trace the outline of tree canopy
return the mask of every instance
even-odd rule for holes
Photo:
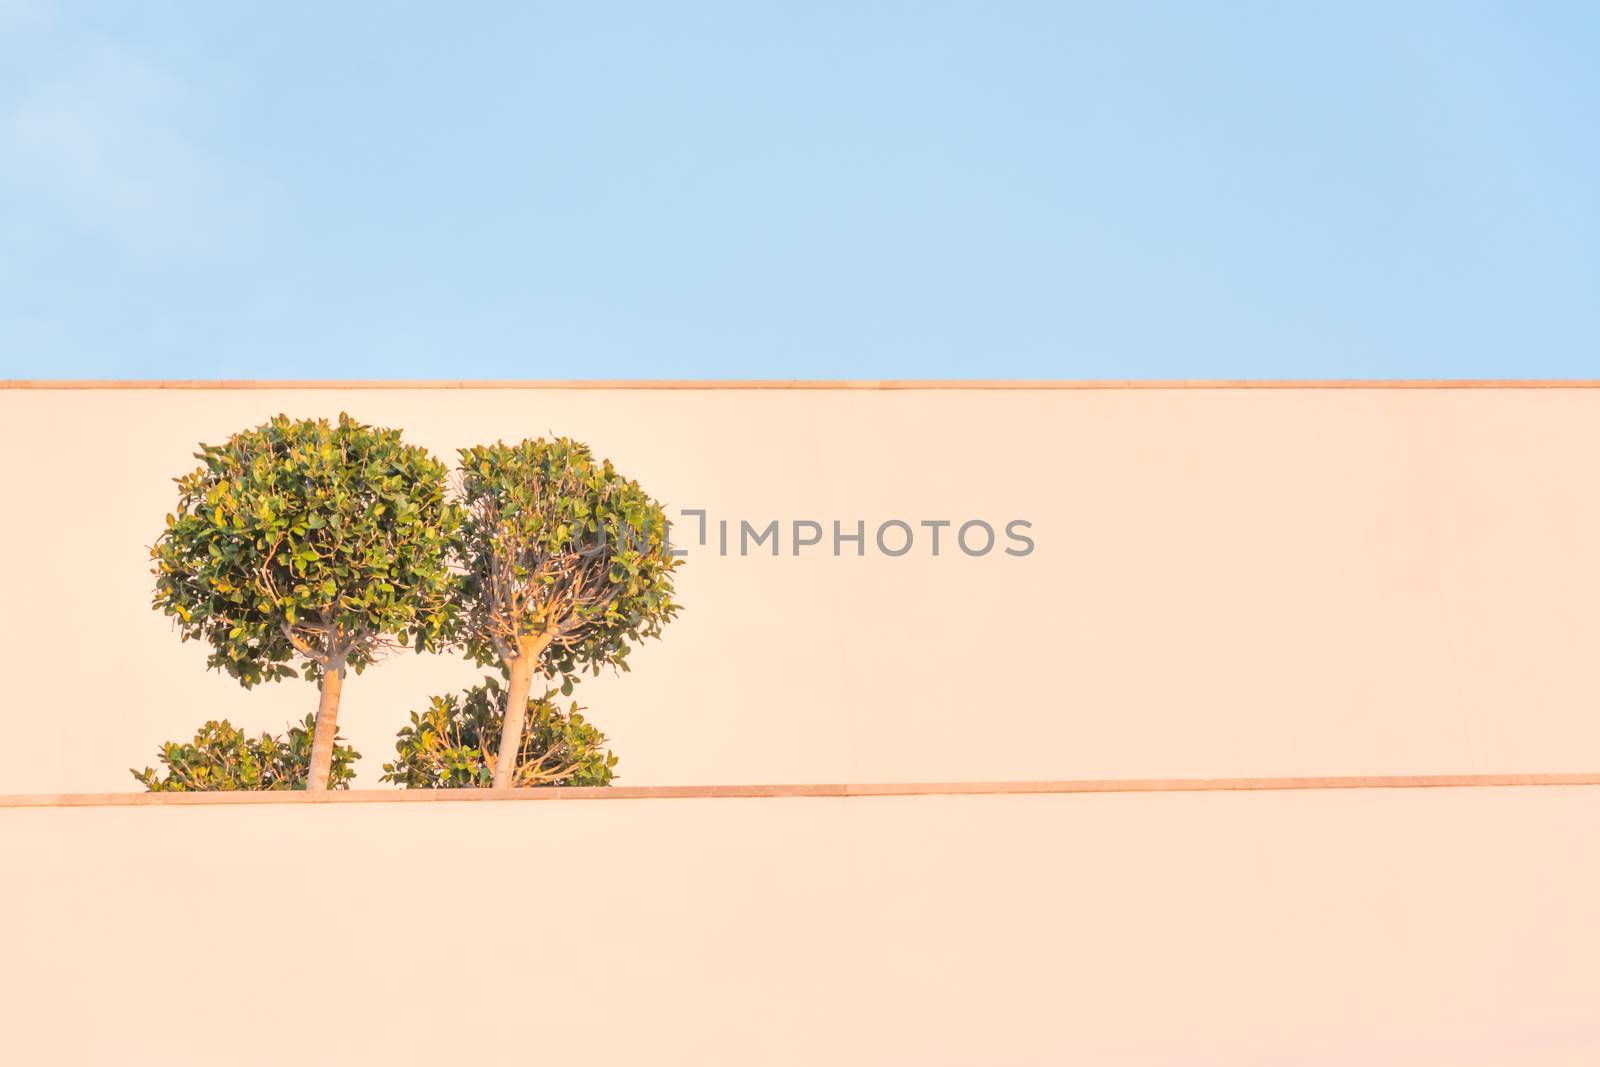
[[[462,503],[466,514],[460,533],[460,553],[465,572],[463,607],[467,650],[481,664],[502,662],[523,634],[550,634],[545,673],[569,674],[613,665],[625,670],[629,645],[658,635],[680,608],[673,600],[673,572],[682,562],[670,554],[663,508],[634,481],[620,475],[609,460],[596,461],[587,445],[562,438],[469,448],[461,451]]]
[[[175,618],[183,639],[201,639],[210,646],[209,667],[226,671],[246,686],[297,675],[292,659],[302,658],[304,677],[315,679],[334,662],[359,672],[387,646],[411,644],[420,649],[437,643],[448,628],[453,610],[448,552],[460,513],[446,499],[447,468],[423,449],[403,443],[399,430],[370,428],[341,413],[337,422],[280,417],[197,452],[203,466],[178,480],[180,500],[152,551],[157,582],[154,607]]]

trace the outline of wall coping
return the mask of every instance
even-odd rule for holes
[[[996,795],[1183,792],[1585,786],[1600,785],[1600,773],[1578,773],[1160,779],[1096,779],[1076,780],[663,786],[561,787],[506,789],[384,789],[334,790],[315,797],[297,791],[181,793],[54,793],[0,795],[0,808],[187,806],[191,805],[457,802],[775,798],[852,798],[956,795]]]
[[[940,390],[973,391],[1006,390],[1451,390],[1474,389],[1526,390],[1600,388],[1600,379],[1548,380],[1351,379],[1345,380],[800,380],[415,380],[85,380],[0,380],[0,390],[475,390],[479,389],[584,390],[872,390],[891,391]]]

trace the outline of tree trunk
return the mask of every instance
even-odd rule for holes
[[[507,691],[502,733],[492,785],[495,789],[512,788],[521,739],[525,726],[528,699],[532,678],[541,655],[550,642],[550,637],[543,635],[529,635],[518,641],[518,655],[508,663],[510,679]]]
[[[316,717],[307,792],[319,793],[327,790],[337,729],[337,716],[345,670],[342,663],[336,667],[331,666],[322,673],[321,694]]]

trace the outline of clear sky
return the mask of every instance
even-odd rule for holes
[[[50,2],[0,0],[0,377],[1600,377],[1600,4],[1535,2],[1213,3],[662,3]]]

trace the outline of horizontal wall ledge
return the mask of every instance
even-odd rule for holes
[[[85,380],[0,380],[0,390],[471,390],[475,389],[616,390],[1152,390],[1330,389],[1349,390],[1464,389],[1600,389],[1600,380],[1465,380],[1437,379],[1393,380],[1370,379],[1294,380],[912,380],[426,380]]]
[[[837,798],[960,795],[991,795],[1379,789],[1533,787],[1600,785],[1599,773],[1581,773],[1177,779],[1126,779],[1027,781],[586,787],[499,789],[385,789],[335,790],[314,796],[301,791],[246,791],[175,793],[77,793],[0,795],[0,807],[171,806],[233,804],[477,802],[743,798]]]

